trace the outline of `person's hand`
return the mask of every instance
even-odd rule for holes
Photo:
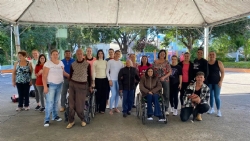
[[[16,82],[12,82],[12,86],[15,87],[16,87]]]
[[[32,85],[32,81],[31,80],[29,85],[31,86]]]
[[[219,81],[218,85],[221,89],[222,83],[222,81]]]
[[[153,94],[150,90],[149,94],[153,95]]]
[[[90,92],[92,93],[93,92],[93,88],[91,87],[89,87]]]
[[[191,96],[192,102],[199,104],[201,100],[199,96],[195,94],[192,94]]]
[[[112,88],[113,82],[112,84],[112,80],[109,80],[109,84]]]
[[[48,86],[44,87],[44,94],[47,94],[48,92],[48,87],[46,87]]]
[[[163,77],[160,78],[160,81],[164,81],[165,79],[164,75]]]
[[[180,90],[182,86],[180,83],[178,87]]]
[[[38,76],[42,74],[43,72],[42,68],[37,74]]]
[[[119,90],[120,93],[124,92],[122,91],[124,90]]]
[[[95,87],[95,83],[92,83],[92,87],[94,88]]]

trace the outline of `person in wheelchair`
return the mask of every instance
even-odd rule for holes
[[[181,109],[181,112],[180,117],[183,122],[187,121],[192,113],[193,115],[193,121],[196,116],[196,120],[200,121],[202,120],[201,115],[201,114],[206,113],[209,109],[208,100],[210,96],[210,91],[209,87],[205,84],[204,83],[204,79],[205,74],[202,72],[197,72],[195,79],[196,79],[196,82],[188,86],[183,97],[184,99],[184,104]]]
[[[165,119],[163,118],[160,106],[159,100],[160,94],[159,96],[161,89],[162,91],[162,86],[160,80],[156,77],[154,72],[152,68],[148,68],[145,73],[145,76],[142,77],[140,81],[139,87],[142,94],[142,97],[145,97],[147,100],[147,112],[148,120],[153,120],[152,116],[154,115],[155,116],[159,118],[159,121],[165,121]],[[152,104],[154,104],[154,112],[153,109]]]

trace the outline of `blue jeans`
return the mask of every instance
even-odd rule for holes
[[[131,111],[134,99],[134,95],[133,97],[134,93],[134,90],[123,90],[123,100],[122,105],[123,111],[121,112],[125,113],[129,113],[127,112]]]
[[[160,106],[159,101],[159,95],[157,94],[152,94],[154,95],[149,94],[148,93],[146,97],[147,99],[147,114],[148,116],[152,116],[153,115],[157,117],[161,117],[162,115]],[[152,103],[154,103],[154,111],[153,113]]]
[[[60,96],[62,88],[62,84],[64,83],[57,84],[51,83],[49,83],[49,91],[45,96],[46,101],[45,116],[44,122],[49,121],[50,119],[50,113],[52,113],[52,120],[54,120],[58,115],[58,103]]]
[[[119,98],[119,87],[118,80],[112,80],[113,85],[111,86],[110,87],[112,95],[110,99],[110,109],[115,108],[119,107],[118,106]]]
[[[215,101],[217,109],[218,111],[220,108],[220,104],[221,106],[220,102],[221,104],[220,99],[220,91],[221,89],[218,84],[208,84],[208,85],[210,89],[210,107],[213,108],[214,102],[214,98],[215,100]]]

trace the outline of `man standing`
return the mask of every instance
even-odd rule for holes
[[[65,110],[66,99],[68,88],[69,90],[69,81],[67,77],[65,75],[64,77],[64,81],[62,90],[61,95],[61,107],[60,112],[66,111]],[[69,76],[70,72],[70,68],[71,64],[75,61],[72,57],[71,59],[72,55],[70,51],[71,50],[65,50],[64,56],[66,57],[62,60],[62,61],[64,65],[64,70]]]
[[[135,68],[138,75],[139,75],[139,73],[138,66],[139,66],[136,62],[136,55],[135,54],[131,54],[130,53],[129,58],[132,62],[132,67],[134,67]],[[135,89],[133,94],[133,98],[132,107],[135,108],[137,107],[134,105],[135,101],[134,103],[135,99],[135,95],[136,91],[135,93],[137,86],[138,85],[140,80],[138,81],[135,80],[134,82],[135,84]]]
[[[126,63],[126,67],[122,68],[119,72],[118,77],[119,89],[120,93],[123,93],[123,100],[122,104],[123,110],[123,117],[127,117],[126,116],[131,114],[131,111],[134,99],[135,84],[135,80],[139,81],[140,79],[137,72],[135,67],[133,67],[133,64],[131,60],[127,60]]]
[[[36,85],[35,86],[36,82],[35,69],[35,68],[38,61],[39,53],[37,49],[33,49],[35,50],[32,50],[32,53],[33,59],[29,60],[32,66],[33,71],[32,74],[31,79],[32,77],[32,84],[34,88],[35,92],[35,97],[37,104],[36,108],[35,109],[35,110],[39,110],[40,108],[39,99],[39,95]]]
[[[85,101],[87,93],[89,90],[92,91],[91,87],[90,87],[92,83],[91,82],[91,78],[90,71],[91,73],[90,64],[84,59],[83,58],[83,51],[80,49],[79,48],[76,52],[77,60],[71,64],[70,72],[69,93],[69,123],[67,127],[65,128],[69,129],[72,128],[75,123],[74,124],[74,120],[75,112],[76,112],[81,121],[81,125],[82,127],[86,126],[86,123],[84,119],[84,109]]]
[[[209,72],[208,71],[208,61],[203,58],[203,49],[201,48],[199,48],[197,52],[197,57],[194,61],[193,67],[194,65],[193,72],[193,76],[196,76],[196,73],[200,71],[204,73],[204,79],[205,77],[204,83],[207,84],[206,81],[207,83],[207,77]]]
[[[108,61],[114,59],[114,49],[110,48],[108,51],[109,55],[109,58],[106,58],[107,63]],[[110,92],[110,86],[109,89],[107,89],[109,93],[107,96],[106,107],[107,108],[109,108],[108,102],[109,104],[108,100],[109,102]]]

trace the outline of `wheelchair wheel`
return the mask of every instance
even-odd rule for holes
[[[146,117],[146,111],[145,102],[143,105],[141,102],[142,107],[141,105],[142,109],[141,107],[142,113],[141,117],[142,121],[142,124],[145,125]]]
[[[142,119],[142,124],[145,125],[145,122],[146,118],[144,114],[141,119]]]
[[[136,103],[136,114],[139,119],[141,115],[141,113],[140,115],[141,109],[140,96],[141,95],[137,94]]]
[[[91,117],[94,118],[95,116],[96,106],[95,97],[95,93],[93,93],[91,99]]]

